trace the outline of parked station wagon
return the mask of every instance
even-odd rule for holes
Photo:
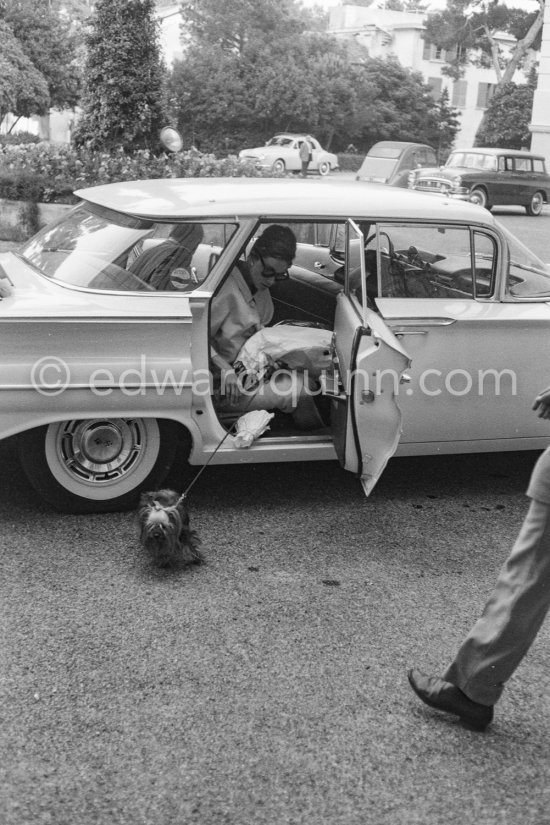
[[[522,205],[529,216],[541,215],[544,203],[548,203],[550,188],[550,177],[547,173],[544,158],[527,152],[492,148],[475,148],[453,151],[443,167],[417,170],[410,173],[409,186],[418,191],[433,193],[470,201],[490,210],[493,206],[508,205]]]
[[[546,379],[540,356],[550,348],[550,274],[546,266],[488,213],[473,205],[384,186],[350,182],[241,179],[161,180],[111,184],[79,191],[80,204],[59,221],[44,228],[19,250],[0,256],[0,352],[1,374],[0,438],[17,437],[22,466],[38,493],[55,508],[73,512],[116,510],[131,507],[140,491],[160,485],[185,444],[189,465],[303,461],[337,459],[371,491],[390,456],[545,448],[550,443],[548,424],[531,413],[532,399]],[[328,332],[327,365],[318,387],[330,414],[325,429],[297,430],[283,419],[243,450],[231,433],[232,423],[217,408],[211,381],[210,317],[212,301],[261,232],[273,222],[291,228],[297,239],[297,255],[287,277],[271,287],[275,311],[272,324],[289,321]],[[165,246],[172,244],[176,229],[188,259],[159,274]]]

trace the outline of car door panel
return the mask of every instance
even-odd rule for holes
[[[341,292],[337,299],[334,333],[334,353],[338,367],[337,384],[328,394],[332,396],[332,421],[334,445],[341,465],[360,477],[365,493],[369,495],[388,461],[397,448],[401,429],[401,412],[396,402],[397,390],[404,372],[410,364],[410,359],[400,343],[377,314],[366,308],[366,326],[362,321],[355,303],[351,297]]]
[[[404,419],[402,444],[435,442],[460,444],[466,441],[501,441],[518,439],[548,437],[548,427],[531,410],[532,400],[545,380],[540,367],[540,356],[550,348],[550,307],[545,303],[503,303],[465,300],[377,298],[377,304],[386,322],[408,351],[412,360],[411,383],[401,389],[399,400]]]

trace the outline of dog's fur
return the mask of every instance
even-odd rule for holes
[[[196,531],[190,529],[190,521],[187,508],[176,492],[168,489],[142,493],[139,506],[140,541],[155,565],[159,567],[168,567],[180,564],[187,565],[203,563],[203,557],[199,549],[201,541]]]

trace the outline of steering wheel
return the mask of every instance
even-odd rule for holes
[[[394,246],[389,236],[386,232],[383,231],[378,233],[380,237],[385,237],[387,241],[388,247],[388,252],[390,256],[394,256]],[[365,243],[365,249],[369,243],[375,239],[377,233],[375,232],[366,238]]]

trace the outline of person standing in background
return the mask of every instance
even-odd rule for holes
[[[312,148],[311,139],[308,134],[304,139],[300,145],[299,150],[299,155],[301,162],[301,174],[303,178],[307,177],[307,173],[309,165],[312,159]]]

